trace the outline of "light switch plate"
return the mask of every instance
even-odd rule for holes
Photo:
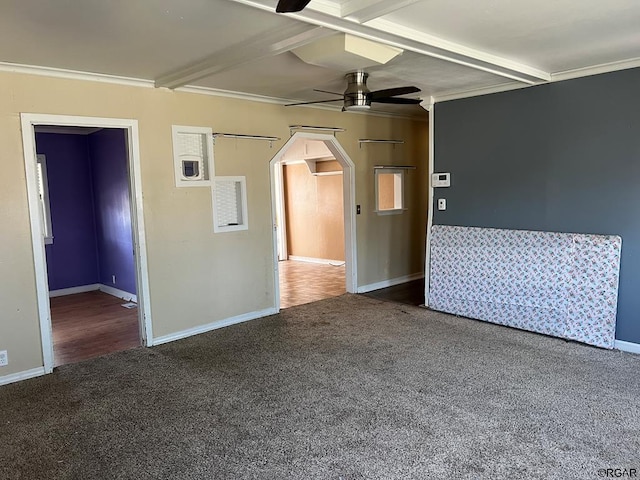
[[[442,198],[441,198],[439,199],[438,200],[438,210],[443,211],[445,211],[447,207],[446,206],[446,199]]]
[[[0,350],[0,366],[4,366],[8,365],[8,354],[6,350],[2,350],[1,352]]]

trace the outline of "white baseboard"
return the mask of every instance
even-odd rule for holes
[[[614,340],[614,348],[623,351],[633,353],[640,354],[640,344],[636,343],[618,340]]]
[[[159,337],[153,338],[153,346],[167,343],[214,330],[241,323],[275,314],[277,313],[276,309],[272,307],[264,310],[251,312],[200,326]]]
[[[397,285],[424,278],[424,272],[421,272],[413,274],[386,280],[371,284],[360,286],[357,289],[357,293],[368,293],[368,292]]]
[[[44,366],[20,372],[3,376],[0,376],[0,386],[5,385],[32,378],[44,375],[45,371]]]
[[[94,291],[98,290],[102,292],[121,299],[137,303],[137,295],[103,284],[91,284],[80,286],[49,291],[49,296],[50,298]]]
[[[307,257],[289,255],[288,259],[293,261],[297,261],[310,263],[323,264],[329,264],[338,265],[346,263],[344,260],[336,260]]]
[[[49,291],[49,297],[52,298],[56,297],[76,294],[81,293],[85,293],[91,291],[95,291],[100,289],[100,284],[92,284],[62,289],[53,290]]]
[[[110,295],[127,301],[131,301],[137,303],[137,295],[103,284],[99,284],[99,290],[102,292]]]

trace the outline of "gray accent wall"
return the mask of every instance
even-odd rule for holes
[[[439,103],[435,107],[435,141],[434,172],[451,172],[451,188],[434,189],[434,224],[619,235],[623,238],[616,339],[640,344],[640,69],[627,70],[484,96]],[[437,211],[437,198],[447,198],[447,211]]]

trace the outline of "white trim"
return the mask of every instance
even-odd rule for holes
[[[273,244],[275,309],[279,313],[280,305],[279,270],[276,216],[276,199],[277,193],[275,183],[275,167],[282,159],[287,150],[299,139],[307,139],[323,141],[334,157],[341,165],[343,169],[343,193],[344,219],[346,282],[346,290],[350,293],[355,293],[357,289],[357,251],[356,228],[356,215],[355,164],[333,134],[325,134],[305,132],[295,132],[271,160],[269,166],[272,211]]]
[[[591,66],[552,73],[551,78],[552,81],[561,81],[606,73],[628,69],[640,67],[640,57],[630,59]]]
[[[286,218],[284,184],[284,168],[285,162],[280,162],[274,165],[274,178],[275,200],[276,203],[275,208],[274,222],[280,230],[277,236],[277,259],[281,261],[289,259],[288,258],[287,225]]]
[[[412,274],[403,276],[366,285],[361,286],[357,288],[357,293],[366,293],[384,288],[402,284],[421,279],[425,277],[424,272],[420,272]]]
[[[215,176],[213,179],[211,193],[212,197],[213,219],[213,229],[214,233],[221,233],[248,230],[248,210],[247,197],[246,176]],[[238,184],[239,182],[241,191],[239,196],[242,222],[236,225],[219,225],[219,212],[216,198],[219,186],[218,184],[224,182],[232,182]]]
[[[640,344],[636,343],[619,340],[614,340],[614,349],[632,353],[640,354]]]
[[[140,333],[144,346],[153,346],[153,334],[148,267],[146,236],[143,207],[142,177],[140,159],[138,123],[135,119],[129,129],[128,142],[131,204],[132,212],[132,227],[134,246],[134,253],[136,257],[136,275],[137,297],[141,297],[138,307],[140,321]]]
[[[44,375],[46,374],[44,366],[20,372],[3,376],[0,376],[0,386],[9,384],[32,378]]]
[[[160,337],[154,338],[153,342],[154,346],[163,344],[182,339],[214,330],[249,321],[275,314],[277,313],[275,308],[270,308],[262,310],[251,312],[232,317],[189,329],[177,332]]]
[[[213,146],[213,132],[211,127],[172,125],[172,143],[174,167],[175,187],[212,187],[212,179],[215,175],[214,151]],[[202,178],[191,180],[182,178],[182,154],[178,149],[179,144],[178,137],[179,134],[192,134],[204,137],[206,159],[201,160],[206,163],[207,170],[205,178],[204,173]]]
[[[433,103],[437,103],[446,101],[485,95],[520,89],[528,88],[534,85],[525,84],[514,82],[491,86],[466,90],[445,92],[441,94],[437,94],[433,96]]]
[[[122,299],[126,301],[131,301],[137,303],[137,295],[103,284],[99,284],[98,290],[104,293],[112,296],[118,298]]]
[[[431,232],[433,223],[434,205],[434,188],[431,181],[428,181],[428,197],[427,216],[426,239],[425,264],[425,280],[424,305],[428,307],[429,303],[430,273]],[[433,99],[429,108],[429,131],[428,135],[429,139],[428,166],[428,174],[427,178],[430,180],[434,172],[435,152],[435,140],[434,136],[435,128],[435,105]]]
[[[95,73],[73,70],[51,67],[29,65],[6,62],[0,62],[0,72],[5,72],[62,78],[67,79],[98,82],[132,86],[154,88],[154,82],[150,80],[107,74]]]
[[[348,0],[340,6],[340,16],[360,23],[365,23],[396,11],[418,2],[419,0],[401,0],[393,2],[386,0]]]
[[[326,259],[310,257],[299,256],[289,255],[289,260],[310,263],[330,265],[341,264],[345,264],[345,260],[338,260]]]
[[[141,181],[140,158],[137,120],[43,114],[21,113],[21,127],[25,168],[36,286],[44,370],[46,374],[52,372],[54,365],[52,331],[47,274],[47,268],[42,229],[39,214],[39,205],[35,167],[36,156],[35,133],[35,125],[52,125],[113,128],[121,128],[127,130],[128,164],[130,192],[131,196],[132,226],[136,264],[136,276],[139,294],[143,300],[139,308],[141,336],[145,345],[151,345],[153,340],[146,246]]]
[[[61,289],[51,290],[49,292],[49,298],[53,298],[57,297],[70,295],[89,292],[92,291],[100,290],[100,284],[96,283],[94,284],[90,284],[79,286]]]

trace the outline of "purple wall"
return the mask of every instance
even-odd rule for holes
[[[88,160],[87,137],[80,135],[36,133],[37,153],[46,155],[48,183],[51,209],[52,229],[55,243],[46,246],[49,288],[53,290],[97,283],[99,278],[93,203],[90,165]]]
[[[131,224],[127,160],[126,137],[123,129],[104,129],[90,135],[47,133],[36,133],[37,153],[46,155],[48,180],[54,241],[52,245],[46,245],[47,265],[50,290],[54,290],[98,283],[136,294],[136,286]],[[116,275],[116,283],[112,282],[112,275]]]
[[[127,153],[125,131],[118,129],[104,129],[88,136],[88,144],[93,176],[93,186],[99,274],[99,283],[135,294],[136,290],[135,267],[133,249],[128,181]],[[116,283],[112,282],[112,275],[116,275]]]

